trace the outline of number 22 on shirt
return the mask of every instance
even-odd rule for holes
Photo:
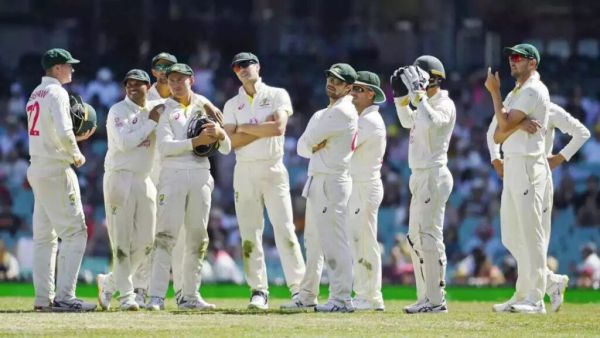
[[[37,122],[39,117],[40,109],[39,103],[36,100],[34,103],[26,107],[26,108],[28,115],[28,121],[30,122],[29,135],[32,136],[39,136],[39,130],[36,129]]]

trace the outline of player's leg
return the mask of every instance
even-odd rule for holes
[[[183,225],[180,230],[175,244],[172,250],[172,260],[171,267],[173,284],[173,288],[175,293],[176,301],[179,303],[183,295],[182,292],[183,285],[184,259],[184,251],[186,240],[186,233],[185,228]]]
[[[512,311],[523,312],[545,313],[543,299],[546,287],[547,251],[547,247],[546,236],[542,222],[544,194],[546,193],[546,186],[548,182],[549,167],[545,158],[540,156],[538,159],[524,159],[520,162],[524,165],[526,182],[522,185],[522,189],[526,189],[524,193],[520,194],[516,202],[519,228],[519,232],[526,243],[524,247],[527,252],[527,260],[528,264],[526,273],[529,278],[529,285],[526,301],[523,305],[517,304],[512,306]]]
[[[300,284],[300,290],[298,294],[293,297],[292,302],[281,306],[282,309],[291,310],[296,310],[308,308],[313,308],[317,303],[324,260],[318,232],[318,223],[319,215],[322,211],[322,205],[319,209],[320,205],[316,203],[317,186],[312,184],[313,178],[309,177],[305,189],[308,195],[304,195],[306,198],[304,237],[304,244],[306,255],[306,268],[305,273]]]
[[[546,288],[545,292],[550,298],[553,311],[558,311],[564,301],[564,294],[568,285],[569,279],[567,275],[562,275],[554,273],[546,267]],[[551,234],[552,206],[553,208],[553,184],[551,173],[548,177],[548,181],[545,194],[544,196],[542,221],[545,235],[546,245],[549,246]]]
[[[190,179],[188,182],[190,189],[184,223],[186,236],[183,254],[183,275],[182,296],[181,300],[178,304],[179,308],[190,309],[214,309],[216,305],[207,303],[201,298],[199,291],[201,280],[201,272],[203,263],[207,252],[209,241],[207,229],[211,203],[211,194],[214,186],[214,182],[208,170],[206,169],[189,170]]]
[[[137,196],[135,209],[134,224],[132,235],[131,260],[131,272],[139,272],[142,265],[150,261],[154,239],[154,235],[156,228],[156,188],[148,178],[137,180],[136,189],[136,196]],[[132,283],[135,292],[134,299],[135,307],[130,301],[130,304],[133,308],[140,307],[140,303],[144,303],[144,296],[147,289],[136,289],[136,284]],[[146,267],[141,268],[146,270]]]
[[[282,162],[278,163],[269,168],[265,168],[268,172],[269,179],[263,182],[263,194],[266,208],[273,227],[275,240],[287,284],[292,296],[300,291],[300,284],[305,272],[305,264],[302,255],[300,246],[295,231],[295,227],[293,221],[292,206],[289,185],[289,179],[287,171]]]
[[[424,273],[422,265],[421,230],[420,229],[421,220],[423,213],[423,203],[418,203],[419,189],[420,183],[422,180],[421,175],[417,175],[413,173],[409,180],[409,188],[411,192],[411,199],[409,209],[409,225],[407,237],[407,240],[411,248],[410,252],[414,271],[417,300],[415,303],[404,308],[404,312],[410,312],[413,307],[419,306],[427,302],[426,293],[426,288],[424,280]]]
[[[360,202],[356,208],[349,202],[350,207],[348,211],[350,228],[354,228],[353,235],[350,239],[351,246],[355,246],[354,265],[354,282],[355,300],[354,304],[357,309],[373,309],[384,310],[384,305],[381,290],[382,269],[381,264],[381,256],[379,244],[377,238],[377,215],[379,207],[383,197],[383,188],[380,181],[365,183],[353,183],[353,193],[357,191]],[[355,189],[358,185],[359,189]]]
[[[347,226],[347,204],[352,188],[350,178],[345,178],[334,175],[324,175],[315,177],[315,184],[321,189],[320,194],[316,194],[318,203],[322,209],[319,219],[318,227],[321,245],[330,277],[329,296],[327,304],[319,305],[314,309],[317,311],[353,311],[351,299],[353,275],[352,266],[352,257],[348,254],[350,250],[349,243],[349,230]]]
[[[33,191],[35,201],[33,213],[33,281],[35,292],[34,310],[49,310],[55,295],[54,275],[55,271],[58,237],[42,205],[43,201],[38,188],[39,184],[43,184],[42,179],[39,179],[28,170],[27,176]]]
[[[420,195],[419,203],[423,203],[425,216],[420,227],[421,231],[421,242],[423,263],[424,277],[427,298],[432,307],[432,312],[444,312],[445,304],[445,273],[447,261],[445,251],[445,246],[443,240],[443,228],[445,207],[453,186],[453,181],[451,173],[446,167],[436,169],[432,169],[428,171],[427,184],[422,191],[429,193]]]
[[[522,301],[526,298],[529,282],[527,272],[526,274],[528,261],[525,251],[523,247],[526,243],[520,234],[519,225],[517,200],[525,191],[524,187],[528,184],[523,171],[523,167],[512,158],[505,159],[505,163],[504,185],[501,197],[500,222],[501,226],[501,239],[503,244],[508,250],[517,262],[518,275],[513,296],[506,302],[494,305],[493,310],[496,312],[501,312],[510,311],[510,307],[514,304]]]
[[[44,193],[52,198],[47,201],[45,210],[49,217],[61,242],[61,247],[57,258],[56,295],[54,303],[54,311],[88,311],[96,309],[96,305],[83,302],[75,298],[75,292],[78,275],[87,240],[87,228],[85,223],[77,176],[72,168],[67,168],[64,175],[45,179],[44,189],[50,189]]]
[[[234,172],[235,207],[242,243],[242,252],[245,278],[252,291],[251,307],[266,307],[268,295],[268,282],[262,242],[262,238],[264,226],[264,204],[260,189],[256,181],[251,176],[256,167],[246,163],[237,163]]]
[[[185,208],[185,204],[187,196],[187,172],[183,170],[164,168],[161,171],[161,177],[158,192],[157,223],[153,251],[152,268],[150,285],[149,289],[150,301],[146,308],[150,310],[161,310],[164,306],[164,298],[166,294],[169,282],[169,273],[171,266],[171,261],[172,249],[175,243],[184,219]]]

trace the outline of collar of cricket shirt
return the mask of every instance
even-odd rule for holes
[[[260,76],[255,84],[256,95],[255,93],[254,97],[256,97],[266,86],[263,82],[261,77]],[[239,89],[239,94],[244,97],[248,97],[248,95],[245,90],[243,86],[240,86]]]
[[[360,115],[360,117],[363,117],[373,112],[377,112],[379,110],[379,106],[375,104],[372,105],[367,107],[366,107]]]
[[[61,85],[60,81],[57,79],[53,77],[49,76],[43,76],[42,78],[42,82],[45,83],[51,83]]]
[[[124,100],[127,105],[137,113],[141,111],[145,111],[147,110],[146,106],[140,106],[136,103],[131,100],[128,96],[127,97],[126,95]]]

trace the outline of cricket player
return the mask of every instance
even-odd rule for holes
[[[77,176],[70,165],[81,167],[85,162],[85,158],[80,151],[76,141],[88,139],[94,132],[95,128],[77,138],[74,134],[70,111],[69,95],[62,85],[71,82],[74,70],[72,65],[80,62],[64,49],[56,48],[46,51],[42,57],[42,65],[45,75],[29,97],[26,107],[28,119],[28,129],[30,164],[27,171],[27,177],[34,193],[33,230],[33,281],[35,290],[34,311],[94,311],[97,306],[76,298],[75,293],[77,279],[86,244],[87,235]],[[57,260],[58,238],[61,238],[61,248]],[[57,291],[55,294],[55,269]]]
[[[543,298],[546,289],[547,249],[549,236],[543,220],[545,213],[551,204],[548,199],[549,177],[550,173],[545,146],[545,133],[548,128],[550,101],[548,89],[535,74],[540,61],[539,53],[535,47],[529,44],[520,44],[504,49],[508,56],[511,72],[517,83],[516,87],[509,93],[503,103],[500,91],[500,79],[497,71],[494,75],[489,68],[485,86],[490,93],[494,104],[494,112],[499,131],[505,133],[517,127],[524,119],[537,120],[543,132],[530,134],[519,128],[503,142],[504,162],[504,183],[501,204],[501,235],[503,243],[517,261],[518,276],[516,284],[516,292],[506,305],[511,312],[546,314]],[[493,308],[497,310],[504,305],[499,304]]]
[[[386,127],[380,114],[378,104],[385,102],[386,98],[384,93],[380,87],[380,78],[375,74],[368,71],[358,71],[356,80],[353,85],[351,94],[353,98],[353,103],[359,115],[357,144],[351,161],[350,172],[352,179],[352,191],[348,204],[348,225],[351,233],[350,240],[353,256],[354,283],[353,287],[355,295],[353,303],[356,310],[384,310],[384,304],[381,291],[382,275],[381,255],[379,243],[377,239],[377,222],[378,210],[383,198],[383,188],[380,171],[386,147]]]
[[[583,124],[559,106],[551,102],[550,106],[548,127],[545,134],[545,150],[551,171],[565,161],[569,161],[572,157],[590,137],[590,132]],[[527,119],[523,120],[518,127],[506,133],[501,133],[497,127],[497,122],[494,116],[487,132],[487,141],[493,166],[500,177],[503,177],[503,164],[500,154],[500,144],[519,128],[530,134],[541,132],[539,122]],[[564,295],[569,279],[567,275],[558,275],[546,268],[546,293],[550,298],[553,311],[558,311],[564,300]],[[552,175],[548,175],[548,182],[547,195],[544,202],[543,221],[547,244],[549,244],[551,229],[551,222],[553,195]],[[558,154],[552,154],[555,128],[573,137],[570,141]],[[510,310],[511,301],[494,305],[493,310],[497,312],[505,312]],[[539,76],[537,72],[532,76]]]
[[[156,82],[152,84],[147,94],[147,101],[160,101],[162,104],[171,94],[168,86],[166,74],[166,69],[177,62],[176,56],[165,52],[161,52],[152,58],[151,67],[152,75],[156,78]],[[144,308],[146,304],[146,297],[150,279],[151,262],[152,254],[143,258],[132,278],[136,302],[140,308]],[[150,173],[150,178],[155,187],[158,187],[158,182],[160,170],[160,157],[158,153],[158,147],[154,147],[155,151],[152,167]],[[183,241],[178,241],[174,249],[174,262],[178,262],[177,266],[181,267],[183,254]],[[180,268],[177,275],[180,276]]]
[[[423,55],[416,59],[413,65],[396,70],[391,78],[396,109],[401,125],[405,128],[410,128],[409,155],[409,165],[411,172],[409,187],[412,194],[409,213],[409,228],[407,238],[412,249],[411,254],[415,275],[417,294],[417,302],[404,308],[405,313],[446,313],[448,310],[445,298],[445,281],[446,263],[445,246],[443,240],[443,228],[445,207],[453,186],[452,174],[447,167],[447,153],[456,118],[456,108],[447,91],[440,88],[441,83],[446,77],[445,69],[440,60],[433,56]],[[402,82],[407,89],[402,88]]]
[[[115,291],[119,291],[120,309],[125,310],[140,310],[137,297],[142,296],[140,292],[134,293],[133,275],[143,261],[148,261],[152,251],[156,220],[156,189],[149,176],[155,154],[156,135],[155,131],[163,106],[160,100],[148,101],[147,96],[150,85],[150,78],[144,70],[133,69],[126,74],[123,82],[126,93],[126,98],[112,106],[108,113],[107,124],[108,151],[105,159],[104,194],[107,223],[113,254],[113,273],[106,275],[100,274],[97,278],[100,306],[105,310],[109,309],[112,295]]]
[[[204,104],[206,99],[192,92],[191,87],[194,82],[194,74],[189,65],[178,63],[168,68],[167,77],[172,96],[165,103],[165,111],[161,116],[157,129],[158,146],[162,161],[158,190],[158,202],[157,223],[151,279],[149,291],[150,299],[147,310],[164,310],[164,301],[169,281],[169,270],[171,266],[172,251],[182,226],[185,230],[185,238],[183,260],[182,296],[178,304],[179,309],[212,309],[216,306],[204,301],[199,292],[202,262],[206,253],[209,240],[207,230],[211,200],[211,193],[214,187],[214,182],[210,173],[210,165],[208,158],[195,156],[192,150],[198,146],[219,142],[219,152],[226,154],[231,150],[231,144],[228,136],[218,123],[208,123],[200,135],[192,138],[187,137],[188,124],[193,114],[201,113],[206,114]]]
[[[290,97],[285,89],[273,87],[263,83],[259,74],[260,66],[258,58],[253,53],[243,52],[234,56],[231,66],[242,85],[237,95],[226,102],[224,109],[225,127],[236,153],[236,163],[234,171],[235,208],[241,236],[245,277],[252,293],[248,309],[268,309],[268,282],[262,243],[262,238],[264,227],[264,212],[265,206],[273,227],[276,245],[281,261],[287,285],[292,295],[299,293],[300,283],[305,271],[305,266],[294,226],[289,184],[289,175],[282,160],[284,151],[284,135],[288,119],[293,113]]]
[[[349,240],[351,236],[347,221],[347,208],[352,186],[350,174],[350,161],[356,146],[358,125],[358,113],[352,102],[352,98],[349,94],[357,77],[356,71],[349,65],[344,63],[336,63],[326,70],[326,90],[330,103],[328,107],[314,113],[297,144],[297,151],[300,156],[310,159],[308,170],[308,178],[302,195],[307,198],[306,211],[306,220],[304,236],[307,259],[307,269],[301,284],[300,293],[294,297],[292,303],[282,305],[282,309],[297,309],[314,307],[316,312],[353,312],[354,308],[351,297],[353,277],[352,262]],[[324,259],[327,266],[330,280],[328,301],[324,304],[316,305]]]

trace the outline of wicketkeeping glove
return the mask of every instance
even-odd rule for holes
[[[393,73],[390,78],[390,83],[392,88],[393,94],[393,96],[397,98],[402,97],[408,95],[408,91],[406,87],[403,83],[401,78],[401,74],[404,72],[407,67],[401,67],[396,70]]]
[[[429,82],[429,74],[420,68],[416,66],[409,66],[401,75],[402,80],[408,90],[411,99],[411,103],[416,107],[421,100],[425,96],[426,88]]]
[[[194,113],[190,119],[188,126],[187,137],[192,138],[200,135],[200,134],[204,128],[204,125],[211,122],[217,123],[215,120],[199,111]],[[193,153],[197,156],[202,157],[208,157],[214,155],[218,150],[220,145],[218,141],[212,144],[198,146],[193,149]]]

